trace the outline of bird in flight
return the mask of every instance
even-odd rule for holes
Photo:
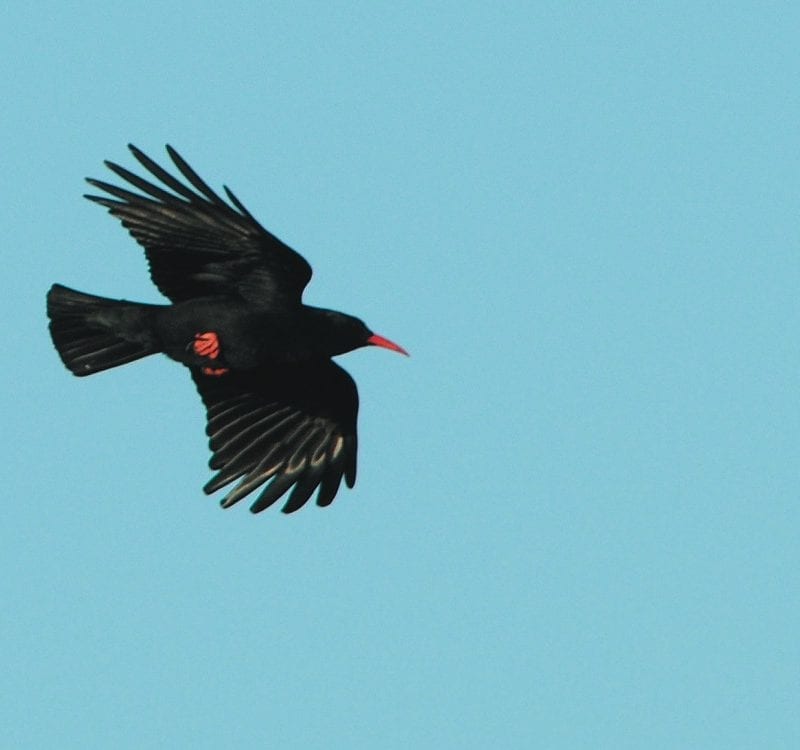
[[[139,192],[93,179],[86,180],[105,195],[84,196],[108,209],[144,249],[153,283],[173,304],[145,304],[94,296],[55,283],[46,295],[51,338],[65,366],[77,376],[86,376],[160,352],[188,367],[207,412],[207,429],[212,455],[209,466],[218,473],[203,488],[207,495],[233,484],[220,502],[226,509],[254,491],[260,491],[250,509],[260,513],[291,490],[282,509],[286,514],[301,508],[316,491],[316,504],[327,507],[334,499],[342,479],[352,489],[356,478],[358,392],[352,378],[330,358],[367,345],[382,347],[408,355],[402,347],[371,331],[360,319],[339,312],[305,305],[300,298],[313,272],[305,259],[261,226],[226,186],[227,202],[211,189],[171,146],[165,148],[185,183],[130,144],[131,153],[160,185],[107,160],[106,167]]]

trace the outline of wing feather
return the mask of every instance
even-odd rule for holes
[[[175,149],[167,145],[167,152],[186,184],[134,146],[129,145],[132,155],[160,185],[112,162],[104,162],[111,171],[139,192],[91,178],[86,181],[105,195],[86,195],[88,199],[108,209],[144,248],[153,281],[162,293],[176,303],[199,296],[237,294],[255,306],[268,309],[298,305],[311,275],[311,268],[305,259],[261,226],[230,189],[224,188],[229,204],[208,185]]]
[[[229,507],[256,490],[262,489],[250,509],[260,513],[292,489],[282,511],[289,513],[301,508],[317,490],[317,505],[326,506],[332,502],[343,479],[351,488],[355,480],[358,397],[353,379],[330,359],[306,364],[275,365],[248,372],[232,372],[220,377],[204,375],[199,368],[191,368],[193,377],[207,410],[207,432],[212,455],[210,466],[218,472],[203,489],[210,494],[238,481],[221,500],[223,507]]]

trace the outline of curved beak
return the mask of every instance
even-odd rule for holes
[[[367,340],[367,344],[370,345],[377,346],[395,351],[406,356],[410,356],[407,351],[395,343],[377,334],[372,334]]]

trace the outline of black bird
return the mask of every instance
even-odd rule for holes
[[[317,505],[330,505],[343,479],[352,488],[356,478],[358,392],[353,379],[330,358],[369,344],[408,354],[400,346],[372,332],[361,320],[343,313],[304,305],[300,298],[313,272],[304,258],[262,227],[229,189],[224,187],[230,204],[219,198],[170,145],[166,149],[187,185],[130,144],[134,157],[163,187],[106,160],[106,166],[141,193],[92,179],[86,181],[108,195],[84,197],[106,207],[144,248],[153,282],[173,304],[151,305],[95,296],[54,284],[46,297],[50,333],[63,363],[77,376],[89,375],[159,352],[187,366],[206,407],[211,451],[210,467],[218,472],[203,488],[207,495],[239,480],[220,503],[227,508],[257,489],[263,488],[250,509],[259,513],[293,488],[282,510],[287,513],[300,509],[317,489]]]

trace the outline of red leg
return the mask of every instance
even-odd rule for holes
[[[197,333],[192,344],[193,351],[199,356],[214,360],[218,358],[220,354],[220,344],[219,339],[216,333],[212,332]],[[202,373],[207,376],[221,376],[229,372],[228,368],[220,367],[216,368],[212,367],[202,367]]]
[[[207,357],[210,359],[215,359],[219,356],[220,350],[220,344],[218,336],[215,332],[195,333],[195,339],[192,345],[195,353],[203,357]]]

